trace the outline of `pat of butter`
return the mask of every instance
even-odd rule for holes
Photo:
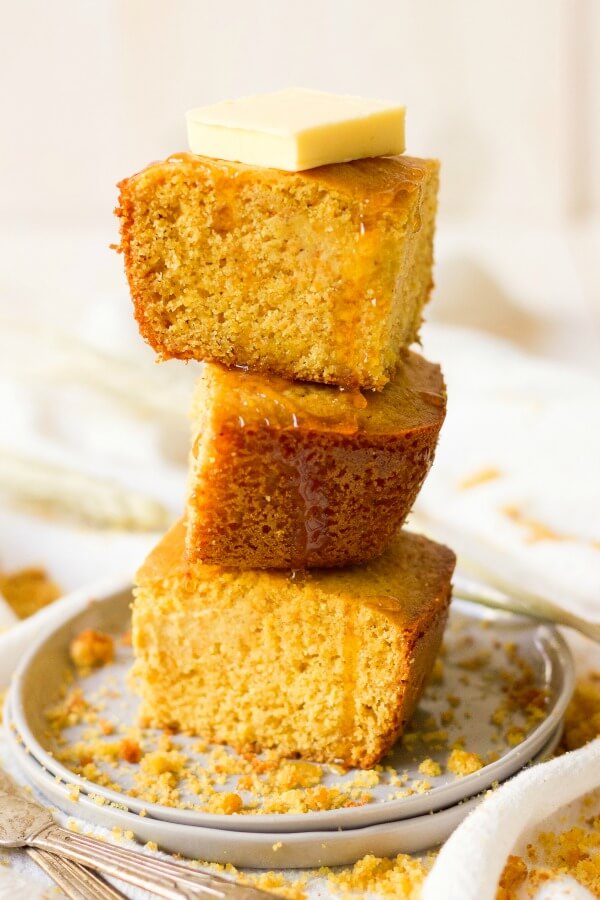
[[[404,151],[404,108],[392,103],[302,89],[289,89],[269,94],[255,96],[190,110],[186,116],[190,151],[196,154],[254,165],[291,171],[299,171],[327,164],[344,162],[360,158],[399,154]]]

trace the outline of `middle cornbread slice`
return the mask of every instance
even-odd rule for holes
[[[414,353],[407,353],[397,374],[382,392],[349,392],[330,386],[295,382],[207,364],[196,390],[193,412],[193,437],[189,481],[186,548],[188,559],[227,566],[284,568],[337,567],[366,561],[378,555],[407,516],[432,463],[438,435],[445,416],[446,396],[440,368]]]

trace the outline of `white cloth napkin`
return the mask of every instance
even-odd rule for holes
[[[434,466],[416,508],[429,527],[462,554],[521,587],[548,593],[554,600],[600,620],[600,442],[599,385],[593,379],[525,355],[506,343],[463,329],[429,326],[424,333],[424,355],[442,363],[449,393],[448,416]],[[0,385],[9,450],[76,467],[93,477],[109,478],[163,503],[173,517],[182,509],[185,480],[187,399],[194,373],[176,363],[156,369],[151,362],[130,373],[129,388],[120,394],[114,388],[114,373],[86,360],[86,378],[77,379],[82,360],[63,347],[61,378],[56,372],[13,376],[0,362]],[[556,808],[600,784],[600,741],[586,748],[525,772],[495,792],[460,826],[440,854],[425,887],[425,900],[493,898],[505,859],[524,828],[549,815]],[[99,578],[130,575],[158,536],[106,531],[37,516],[9,505],[0,512],[0,564],[5,568],[41,563],[68,590]],[[0,685],[5,687],[16,662],[36,634],[82,598],[70,597],[0,635]],[[141,405],[139,386],[146,379],[153,393],[163,373],[174,385],[154,404]],[[584,665],[600,667],[600,651],[587,642],[577,642]],[[21,854],[13,853],[11,869],[28,878],[40,878]],[[11,879],[0,870],[0,899]],[[0,739],[0,759],[15,773]],[[328,896],[322,883],[312,891],[314,896]],[[20,889],[15,880],[11,898]]]
[[[458,551],[505,580],[514,580],[519,587],[542,593],[580,615],[600,620],[600,383],[590,376],[524,354],[506,342],[463,329],[431,327],[425,330],[424,349],[427,358],[440,361],[448,384],[448,416],[442,431],[436,460],[415,508],[427,519],[431,529]]]
[[[443,846],[424,886],[421,900],[493,900],[505,860],[522,832],[549,816],[598,785],[600,781],[600,737],[578,751],[566,754],[541,765],[524,770],[491,795],[467,817]]]

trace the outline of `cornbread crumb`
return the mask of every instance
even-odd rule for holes
[[[600,897],[600,817],[596,817],[583,826],[577,825],[561,832],[543,832],[538,835],[534,843],[527,848],[529,865],[522,857],[514,856],[509,857],[501,878],[495,900],[517,900],[520,890],[525,887],[535,888],[548,880],[569,876],[589,890],[593,896]]]
[[[429,680],[431,684],[440,684],[443,682],[444,672],[444,667],[442,658],[439,655],[436,660]]]
[[[506,737],[507,743],[511,746],[516,746],[521,743],[525,738],[525,734],[523,728],[516,726],[511,726],[507,732]]]
[[[419,766],[419,772],[424,775],[431,777],[436,777],[442,774],[442,770],[440,764],[431,758],[427,758],[421,762]]]
[[[600,816],[596,816],[561,832],[541,832],[527,849],[527,861],[520,856],[512,856],[508,859],[499,884],[496,900],[516,900],[522,896],[525,888],[532,895],[540,884],[559,877],[570,876],[594,895],[600,897]],[[565,726],[561,746],[561,750],[574,750],[599,737],[600,733],[600,672],[593,671],[577,682],[574,694],[565,714]],[[591,795],[583,801],[583,809],[597,797],[597,793]]]
[[[26,618],[60,597],[61,591],[57,584],[49,578],[44,569],[39,567],[28,567],[10,574],[0,573],[0,593],[8,603],[19,618]]]
[[[534,543],[540,541],[554,541],[569,540],[566,536],[561,535],[552,528],[540,521],[527,515],[519,506],[507,505],[500,510],[503,515],[516,524],[521,526],[527,530],[526,543]]]
[[[71,660],[77,668],[84,669],[103,666],[111,662],[114,658],[114,643],[113,638],[106,634],[90,629],[86,629],[74,638],[71,642],[69,650]]]
[[[119,752],[122,759],[127,762],[133,764],[140,762],[142,755],[142,750],[137,742],[127,738],[125,738],[120,742]]]
[[[270,892],[277,896],[285,898],[288,900],[307,900],[307,895],[303,889],[308,879],[306,875],[301,876],[292,882],[280,873],[271,871],[257,875],[232,871],[226,866],[226,874],[234,875],[240,882],[250,884],[259,889]]]
[[[466,751],[461,749],[455,748],[450,754],[447,764],[447,767],[450,772],[458,776],[463,776],[471,774],[482,768],[485,764],[481,757],[476,753]]]
[[[515,896],[515,892],[523,885],[527,878],[528,872],[527,866],[524,860],[520,857],[512,854],[508,858],[499,882],[499,887],[496,896],[496,900],[512,900]]]
[[[372,855],[366,855],[351,867],[336,873],[326,868],[320,869],[317,874],[327,876],[328,886],[337,892],[338,890],[357,892],[364,894],[372,893],[410,899],[417,897],[427,873],[427,869],[423,862],[405,854],[400,854],[394,858],[383,858]]]
[[[502,475],[501,471],[494,467],[488,467],[477,471],[465,478],[459,483],[459,487],[464,490],[470,489],[500,478]]]
[[[143,772],[155,776],[165,774],[178,774],[182,770],[187,758],[184,754],[175,750],[159,751],[161,750],[144,754],[140,767]]]
[[[244,805],[243,801],[239,794],[232,792],[215,792],[206,805],[206,811],[212,813],[217,813],[229,815],[241,812]]]
[[[571,701],[566,711],[562,745],[565,750],[577,749],[595,738],[600,737],[600,671],[592,671],[584,678],[578,681]]]
[[[152,841],[147,841],[143,848],[149,851],[155,852],[158,850],[158,846],[156,842]]]
[[[432,785],[429,781],[425,780],[417,780],[413,782],[412,787],[413,791],[417,793],[425,793],[431,790]]]

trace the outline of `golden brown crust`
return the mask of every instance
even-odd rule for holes
[[[381,556],[364,564],[345,568],[313,569],[297,578],[288,570],[239,569],[191,561],[184,552],[185,523],[182,518],[176,522],[150,553],[136,575],[136,585],[153,590],[168,583],[183,589],[186,597],[213,589],[223,596],[234,596],[231,585],[241,593],[257,591],[276,600],[279,595],[292,589],[308,595],[342,596],[347,594],[349,601],[372,607],[403,629],[418,633],[430,616],[446,606],[450,579],[455,565],[455,554],[447,547],[404,529],[396,533]]]
[[[187,511],[187,552],[190,559],[229,566],[291,568],[340,566],[360,563],[380,554],[408,514],[431,465],[445,410],[445,391],[440,369],[415,354],[408,354],[398,376],[380,393],[350,394],[331,387],[294,383],[206,366],[196,393]]]

